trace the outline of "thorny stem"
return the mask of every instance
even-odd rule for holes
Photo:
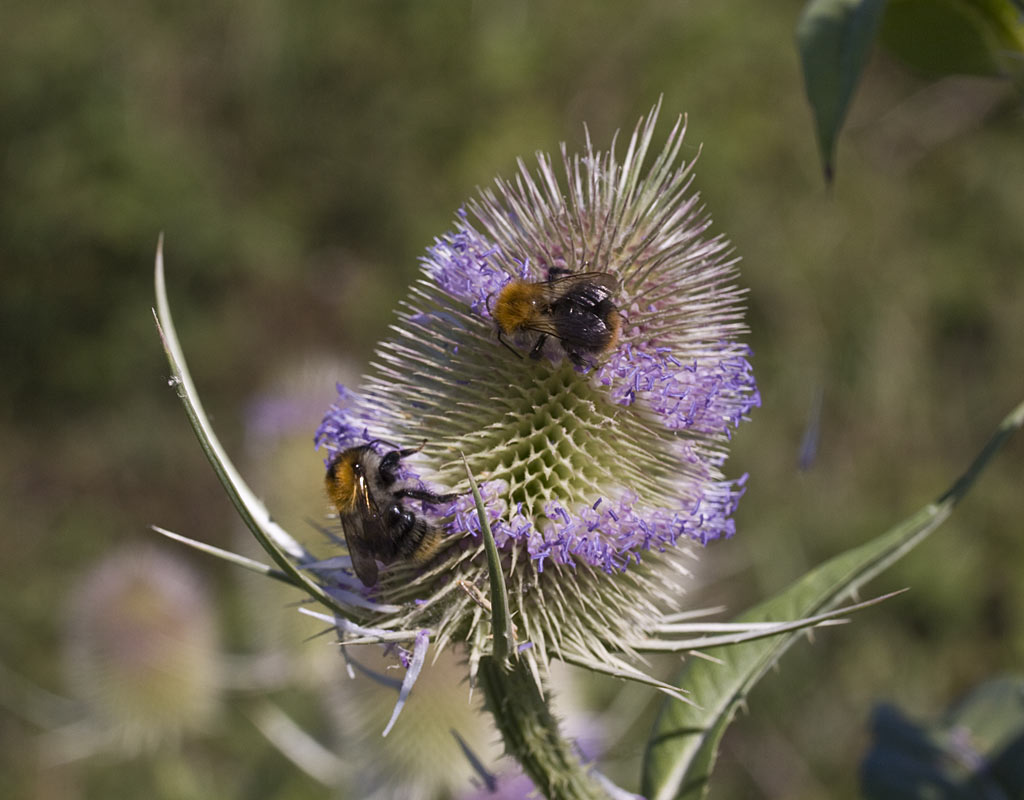
[[[547,701],[524,660],[515,657],[507,669],[492,656],[483,656],[479,666],[478,681],[484,693],[487,705],[504,740],[506,751],[516,759],[544,797],[571,800],[607,800],[609,795],[581,761],[571,744],[560,736],[557,721],[549,709]]]

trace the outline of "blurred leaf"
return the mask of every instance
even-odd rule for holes
[[[960,74],[987,76],[1020,75],[1024,64],[1024,28],[1021,18],[1024,6],[1019,0],[890,0],[881,26],[880,37],[885,47],[910,66],[932,77]]]
[[[944,721],[952,736],[960,739],[965,731],[969,733],[969,746],[983,756],[977,772],[983,772],[999,784],[1007,797],[1024,798],[1024,676],[1009,676],[988,681],[952,709]]]
[[[945,756],[942,747],[932,732],[908,720],[895,707],[885,704],[874,709],[871,726],[876,745],[868,754],[862,766],[862,794],[871,800],[929,798],[936,800],[969,800],[974,794],[968,794],[946,775],[941,763]]]
[[[836,141],[872,46],[885,5],[885,0],[809,0],[795,30],[802,63],[806,93],[814,114],[826,181],[830,183],[833,179]]]
[[[919,725],[905,718],[898,709],[888,705],[879,706],[874,712],[871,725],[874,742],[862,765],[863,795],[871,800],[941,799],[954,800],[974,798],[1024,798],[1024,678],[1006,677],[990,681],[977,688],[934,725]]]
[[[297,723],[279,706],[264,699],[246,713],[260,732],[276,750],[304,773],[326,787],[336,787],[344,773],[344,762],[336,754],[312,737],[302,726]]]
[[[722,735],[752,688],[798,638],[799,631],[770,639],[730,646],[717,653],[718,663],[695,658],[688,662],[676,684],[689,690],[699,705],[668,702],[661,709],[645,754],[642,793],[652,800],[704,797]],[[939,500],[925,507],[899,525],[871,541],[839,555],[805,575],[775,597],[751,609],[739,618],[744,621],[799,618],[832,608],[855,594],[861,586],[900,559],[945,521],[995,453],[1024,422],[1024,402],[1006,418],[969,468]]]
[[[990,753],[1004,749],[1014,740],[1024,735],[1024,677],[1015,676],[994,679],[984,683],[950,710],[943,721],[947,728],[966,728],[972,732],[972,742],[980,750]]]

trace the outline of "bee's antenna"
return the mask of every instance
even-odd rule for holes
[[[398,447],[396,444],[384,439],[379,438],[375,438],[368,441],[365,447],[368,447],[376,451],[376,445],[381,444],[391,449],[397,449]]]

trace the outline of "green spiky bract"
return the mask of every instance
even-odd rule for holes
[[[718,663],[697,660],[689,661],[677,681],[694,692],[695,705],[664,704],[646,748],[642,783],[644,795],[651,800],[698,800],[707,795],[709,779],[721,740],[737,709],[756,684],[801,634],[794,633],[740,644],[717,651]],[[994,455],[1024,423],[1024,402],[1004,419],[973,463],[942,496],[876,539],[839,555],[810,571],[774,597],[743,614],[739,620],[746,622],[804,616],[837,606],[921,543],[948,518]]]

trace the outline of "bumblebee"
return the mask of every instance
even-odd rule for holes
[[[391,450],[382,455],[376,451],[374,442],[341,451],[330,463],[325,478],[327,495],[337,510],[355,573],[365,586],[374,586],[378,576],[377,560],[387,565],[403,559],[422,564],[435,553],[441,542],[441,533],[438,527],[403,505],[403,499],[420,500],[434,505],[456,499],[458,494],[437,494],[424,490],[402,486],[396,475],[400,460],[416,452],[421,448]]]
[[[488,299],[488,308],[497,325],[499,342],[519,354],[503,337],[515,337],[525,333],[539,333],[528,355],[534,359],[539,359],[548,336],[558,339],[566,355],[577,366],[587,366],[586,355],[598,356],[611,350],[618,341],[621,325],[621,318],[612,298],[619,288],[619,281],[608,272],[576,272],[560,269],[550,269],[547,280],[536,282],[514,280],[502,288],[498,293],[492,310]]]

